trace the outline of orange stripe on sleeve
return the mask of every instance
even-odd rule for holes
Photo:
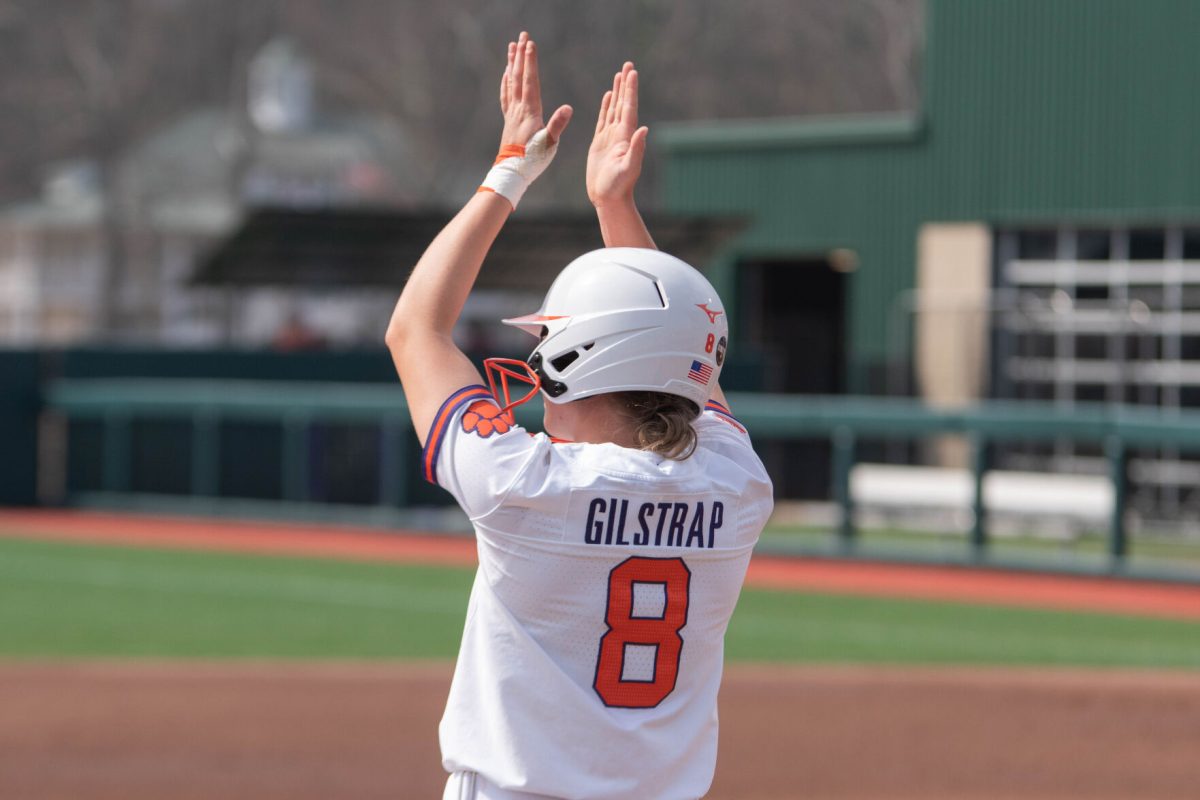
[[[436,469],[437,459],[448,423],[455,413],[464,403],[481,398],[494,399],[490,391],[481,385],[466,387],[455,392],[443,403],[436,415],[426,440],[422,458],[425,478],[432,483],[436,483]]]

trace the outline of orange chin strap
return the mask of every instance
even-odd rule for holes
[[[488,358],[483,361],[490,391],[501,405],[500,416],[510,424],[515,424],[511,409],[529,401],[536,395],[541,386],[540,378],[527,363],[518,359],[502,358]],[[509,378],[532,387],[525,395],[515,400],[510,399]]]

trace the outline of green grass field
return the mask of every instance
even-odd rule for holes
[[[455,656],[473,574],[468,569],[71,544],[0,538],[0,656],[26,658],[286,658],[309,659],[446,659]],[[1200,623],[1092,614],[1001,608],[936,602],[848,597],[745,589],[730,628],[727,651],[732,660],[854,663],[1059,665],[1200,668]]]

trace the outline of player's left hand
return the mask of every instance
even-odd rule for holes
[[[595,207],[616,203],[632,203],[635,186],[641,171],[649,128],[638,126],[638,75],[632,62],[626,62],[614,78],[613,88],[603,96],[594,137],[588,155],[586,175],[587,194]]]
[[[548,145],[553,146],[558,142],[572,115],[572,108],[567,105],[560,106],[552,115],[548,123],[544,124],[537,51],[536,45],[527,32],[521,32],[517,41],[508,43],[507,66],[500,84],[500,104],[505,120],[500,147],[512,145],[525,146],[535,134],[545,126],[547,132]]]

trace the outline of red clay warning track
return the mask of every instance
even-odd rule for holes
[[[1195,753],[1200,752],[1200,677],[1186,674],[1126,671],[780,666],[730,665],[721,688],[721,746],[710,800],[918,800],[1130,800],[1194,800],[1200,775]],[[450,682],[451,664],[306,664],[291,662],[68,662],[0,663],[0,797],[27,800],[287,800],[439,798],[445,781],[438,750],[437,727]]]
[[[1200,620],[1200,586],[1105,578],[1079,577],[993,570],[756,556],[751,563],[746,585],[774,589],[1084,611],[1194,620]],[[467,537],[416,531],[385,533],[375,529],[340,526],[274,523],[49,510],[1,510],[0,535],[125,545],[444,565],[473,565],[476,560],[475,542]]]

